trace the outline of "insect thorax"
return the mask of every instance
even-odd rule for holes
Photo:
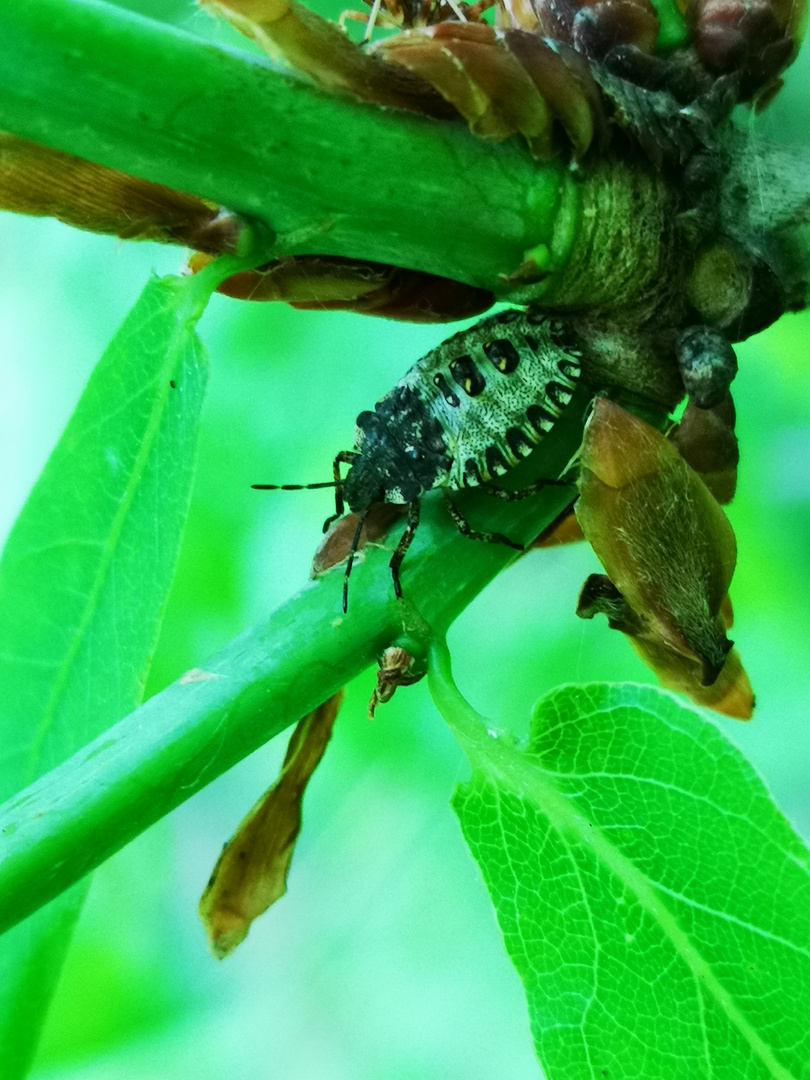
[[[557,320],[530,311],[512,310],[489,317],[446,340],[419,360],[391,391],[376,404],[374,412],[364,412],[358,417],[355,450],[360,454],[346,478],[345,495],[352,509],[363,509],[373,501],[410,502],[429,489],[441,486],[456,488],[477,485],[503,475],[534,449],[570,400],[580,372],[581,353],[567,328]]]

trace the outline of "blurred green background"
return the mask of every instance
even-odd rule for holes
[[[285,746],[272,743],[206,789],[98,870],[50,1018],[34,1075],[39,1080],[269,1080],[286,1075],[301,1080],[523,1080],[537,1075],[520,985],[506,958],[479,873],[467,854],[447,799],[466,769],[459,749],[431,705],[424,684],[403,691],[369,723],[365,707],[374,682],[371,671],[351,685],[329,752],[312,784],[287,896],[255,926],[243,947],[221,964],[209,957],[196,913],[197,900],[224,840],[277,772]],[[313,313],[215,298],[200,327],[213,359],[196,486],[184,550],[151,677],[150,692],[158,690],[301,588],[330,503],[328,492],[266,494],[249,490],[255,481],[303,482],[327,478],[334,451],[351,446],[356,413],[374,403],[421,353],[451,332],[341,314]],[[734,585],[735,637],[759,698],[753,724],[719,723],[752,759],[797,829],[810,836],[810,736],[806,702],[810,676],[810,365],[810,314],[789,317],[741,349],[735,393],[743,458],[739,493],[730,511],[741,549]],[[178,251],[84,235],[52,222],[2,216],[0,254],[0,534],[5,535],[66,421],[98,356],[150,272],[174,272],[182,261]],[[520,731],[535,699],[562,681],[649,680],[648,672],[604,620],[582,623],[572,614],[579,585],[598,565],[587,547],[531,554],[489,587],[452,629],[451,642],[459,685],[481,711]],[[804,138],[810,121],[810,52],[788,74],[786,88],[764,115],[748,119],[753,137]],[[130,0],[126,6],[228,43],[237,38],[182,0]]]

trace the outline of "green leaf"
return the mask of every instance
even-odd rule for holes
[[[773,804],[753,769],[713,725],[662,691],[637,685],[565,687],[549,694],[535,708],[528,747],[519,749],[512,738],[482,726],[450,682],[446,658],[433,673],[434,694],[469,755],[473,776],[455,792],[454,807],[492,897],[508,951],[525,985],[536,1051],[549,1080],[607,1077],[613,1080],[742,1080],[810,1078],[810,877],[807,850]]]
[[[194,278],[169,277],[150,281],[99,362],[66,429],[29,498],[7,542],[0,564],[0,691],[3,751],[0,760],[0,794],[4,799],[62,761],[139,704],[176,562],[189,501],[198,426],[207,372],[205,352],[194,328],[220,273]],[[45,1013],[88,884],[85,880],[0,940],[0,1042],[5,1080],[23,1077],[29,1068]]]
[[[419,528],[404,568],[403,599],[395,600],[389,562],[400,534],[395,528],[382,546],[370,545],[353,575],[348,615],[340,614],[344,566],[336,566],[256,626],[244,632],[203,664],[204,671],[174,682],[63,763],[0,806],[0,929],[6,929],[83,877],[132,838],[275,735],[313,709],[367,666],[388,646],[403,639],[418,653],[421,641],[446,628],[494,575],[519,556],[505,545],[474,543],[458,532],[438,491],[424,496]],[[528,499],[511,502],[495,500],[483,492],[458,493],[465,514],[526,543],[558,518],[574,497],[572,488],[550,484]],[[582,423],[591,390],[584,386],[573,398],[538,450],[512,471],[511,480],[517,487],[563,471],[582,441]]]

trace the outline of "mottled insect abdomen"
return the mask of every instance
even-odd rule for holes
[[[492,316],[445,341],[419,361],[400,382],[416,391],[442,426],[446,448],[452,458],[448,481],[453,488],[474,486],[501,476],[533,450],[570,400],[580,373],[581,352],[563,341],[563,325],[549,318],[515,310]]]
[[[546,316],[515,310],[491,316],[442,343],[415,364],[394,389],[377,403],[374,412],[360,413],[355,450],[360,454],[346,479],[346,496],[353,510],[374,501],[371,496],[372,471],[387,502],[410,502],[427,489],[442,486],[459,489],[499,478],[533,450],[569,402],[580,373],[581,353],[568,338],[562,324]]]

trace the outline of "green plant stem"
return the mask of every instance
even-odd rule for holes
[[[373,260],[427,271],[489,289],[519,303],[544,296],[563,306],[609,302],[614,309],[641,293],[668,258],[660,245],[667,200],[663,178],[639,159],[601,156],[574,177],[562,159],[542,164],[532,159],[518,138],[495,146],[473,137],[462,123],[432,121],[409,113],[360,103],[346,95],[330,95],[275,69],[268,59],[208,44],[185,33],[96,0],[19,0],[0,9],[0,128],[56,149],[211,200],[262,222],[276,238],[275,254],[321,253]],[[783,149],[758,141],[753,171],[748,137],[739,133],[729,139],[727,167],[736,190],[726,202],[733,233],[745,243],[747,231],[758,242],[764,229],[793,305],[808,294],[810,241],[795,242],[797,214],[806,222],[810,185],[808,150],[791,151],[786,174]],[[550,266],[548,278],[527,288],[506,280],[531,251]]]
[[[205,664],[205,673],[179,679],[63,764],[0,806],[0,931],[9,928],[72,884],[161,817],[310,710],[370,664],[385,647],[402,638],[428,646],[433,635],[440,637],[468,602],[518,554],[510,547],[467,540],[456,531],[438,494],[424,499],[423,520],[403,567],[403,601],[395,602],[387,564],[401,529],[393,528],[386,549],[372,548],[352,574],[348,616],[341,616],[342,566],[335,569],[307,587],[260,626],[242,634]],[[571,486],[549,486],[530,499],[507,504],[478,492],[459,494],[458,503],[473,521],[486,515],[487,526],[525,543],[532,539],[573,500]],[[527,483],[532,475],[558,476],[579,445],[588,392],[580,390],[539,450],[509,475],[516,486]]]
[[[539,243],[550,244],[563,188],[571,183],[561,162],[539,166],[516,139],[497,150],[473,137],[462,124],[441,123],[320,92],[307,83],[280,74],[259,57],[210,45],[171,27],[92,0],[19,0],[0,11],[0,128],[89,160],[205,197],[263,221],[278,235],[282,251],[349,255],[424,269],[481,285],[498,285],[498,273],[509,273],[521,263],[525,249]]]

